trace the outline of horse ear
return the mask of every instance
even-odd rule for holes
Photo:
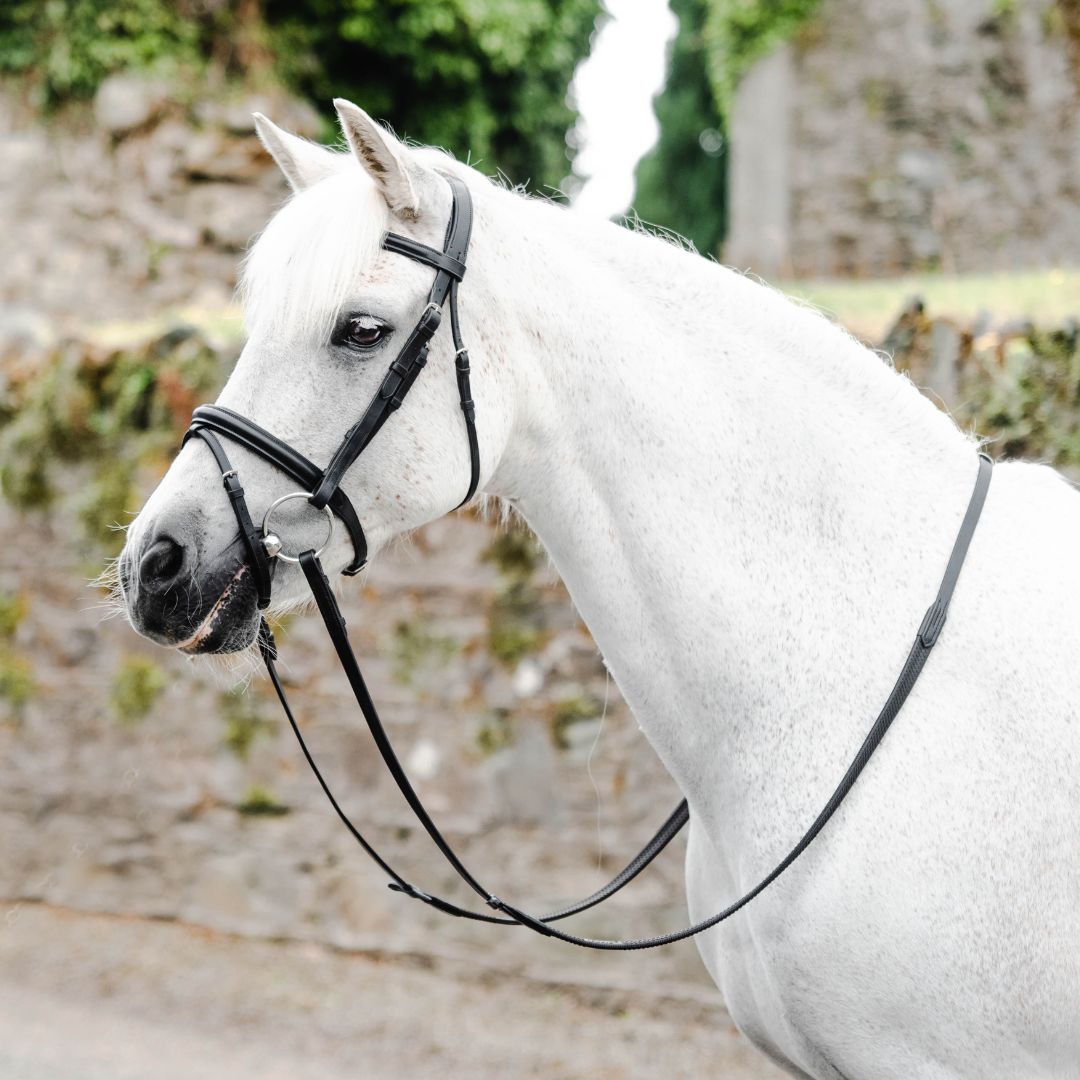
[[[256,129],[261,142],[277,163],[293,190],[299,192],[340,171],[342,161],[348,159],[324,147],[292,134],[278,127],[262,114],[253,113]]]
[[[402,217],[417,219],[421,210],[421,193],[426,170],[416,162],[408,148],[390,132],[374,121],[364,110],[344,99],[335,99],[334,103],[344,135],[355,157],[373,178],[392,212]]]

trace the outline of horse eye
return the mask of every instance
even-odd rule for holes
[[[373,349],[385,339],[391,331],[389,326],[369,316],[350,316],[344,321],[335,337],[335,343],[363,350]]]

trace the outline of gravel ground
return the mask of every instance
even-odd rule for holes
[[[0,924],[0,1075],[6,1080],[127,1080],[189,1078],[244,1080],[327,1080],[394,1077],[551,1078],[723,1077],[727,1080],[779,1077],[733,1028],[719,1001],[537,980],[477,968],[469,958],[345,954],[311,944],[245,940],[175,923],[85,914],[33,904],[7,908]]]

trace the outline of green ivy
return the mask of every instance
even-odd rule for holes
[[[124,70],[145,70],[163,65],[192,65],[200,63],[207,45],[208,18],[203,5],[161,0],[16,0],[0,5],[0,72],[32,75],[43,105],[50,108],[66,100],[90,97],[108,74]]]
[[[525,656],[541,647],[548,637],[540,594],[531,580],[543,557],[543,551],[535,535],[523,524],[516,522],[496,536],[481,557],[498,568],[503,583],[491,602],[488,614],[488,649],[493,656],[506,666],[512,667]]]
[[[0,644],[0,700],[17,713],[33,695],[35,684],[31,662],[27,657]]]
[[[989,439],[987,450],[997,456],[1045,461],[1080,480],[1080,323],[1047,329],[1029,325],[980,334],[948,319],[955,339],[958,382],[955,401],[945,402],[961,426]],[[908,373],[917,383],[924,383],[935,364],[935,325],[941,320],[928,315],[921,300],[910,301],[883,343],[898,369]]]
[[[392,668],[393,677],[402,684],[422,687],[450,661],[460,647],[453,636],[434,633],[427,619],[417,618],[409,621],[401,621],[396,625],[391,642]]]
[[[49,509],[70,477],[71,466],[83,464],[91,474],[83,480],[77,513],[86,535],[110,555],[118,552],[124,534],[116,528],[137,505],[135,474],[140,463],[164,461],[172,452],[187,425],[194,404],[215,394],[231,356],[214,350],[201,335],[188,328],[180,328],[137,347],[106,351],[86,343],[66,342],[32,369],[23,381],[7,384],[0,409],[0,491],[9,503],[21,510]]]
[[[558,749],[567,750],[572,746],[570,731],[575,725],[598,719],[603,713],[603,703],[593,697],[579,694],[563,698],[553,705],[550,722],[552,738]]]
[[[236,805],[236,810],[244,816],[263,817],[275,817],[289,814],[289,807],[279,801],[276,795],[269,789],[260,785],[252,785],[247,791],[241,802]]]
[[[704,29],[709,76],[721,115],[729,115],[736,86],[752,65],[785,41],[817,13],[822,0],[708,0]]]
[[[225,725],[224,745],[240,760],[247,760],[252,746],[261,735],[274,733],[275,724],[262,716],[257,699],[243,687],[235,687],[220,694],[218,698],[219,713]]]

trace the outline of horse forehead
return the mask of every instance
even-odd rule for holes
[[[373,266],[389,223],[389,211],[368,174],[357,166],[342,171],[293,196],[271,219],[244,261],[240,287],[249,332],[296,333],[325,337],[342,302],[356,283]]]

